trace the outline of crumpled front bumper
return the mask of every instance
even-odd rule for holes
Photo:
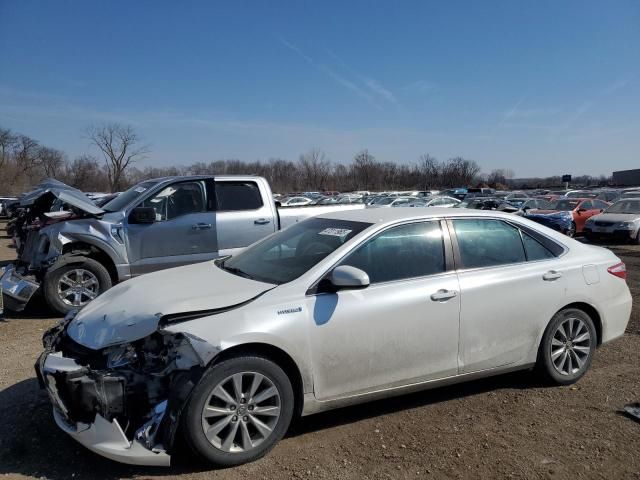
[[[17,273],[14,264],[10,264],[0,270],[0,292],[2,293],[4,308],[17,312],[23,311],[29,301],[39,288],[40,284]]]
[[[159,449],[149,449],[137,439],[129,440],[115,417],[111,422],[97,412],[94,419],[90,424],[70,419],[70,406],[66,405],[58,385],[58,381],[55,377],[61,375],[65,377],[70,374],[82,374],[86,368],[76,363],[73,359],[64,357],[61,353],[44,352],[36,364],[36,373],[41,384],[46,390],[52,402],[54,418],[58,426],[86,448],[110,459],[128,464],[152,466],[170,466],[170,455]],[[161,416],[163,409],[156,412]]]

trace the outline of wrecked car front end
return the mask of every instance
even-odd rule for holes
[[[174,334],[159,330],[141,340],[93,350],[77,343],[66,332],[73,317],[71,313],[60,323],[45,333],[43,340],[45,350],[38,359],[35,366],[40,385],[47,391],[53,405],[54,418],[59,427],[88,449],[113,460],[136,465],[169,466],[180,410],[215,352],[206,342],[187,334]]]

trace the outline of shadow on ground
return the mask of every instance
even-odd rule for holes
[[[172,460],[172,468],[138,467],[125,465],[110,461],[88,451],[58,429],[53,420],[48,396],[40,390],[36,378],[31,378],[11,386],[0,392],[0,431],[4,432],[0,438],[0,474],[19,474],[56,480],[87,477],[105,480],[153,475],[163,476],[206,471],[214,469],[180,446]],[[286,437],[291,438],[375,417],[501,389],[524,389],[541,387],[535,376],[521,372],[471,382],[369,403],[364,407],[349,407],[299,419],[290,429]]]

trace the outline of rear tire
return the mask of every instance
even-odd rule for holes
[[[537,368],[548,381],[560,385],[568,385],[577,382],[587,371],[590,367],[597,343],[597,334],[593,321],[590,316],[583,311],[575,308],[567,308],[555,314],[546,329],[539,350]]]
[[[71,258],[62,257],[58,267],[54,264],[45,275],[43,282],[43,291],[46,302],[54,310],[64,315],[72,310],[82,308],[94,298],[112,287],[112,280],[108,271],[102,264],[91,258],[79,256]]]
[[[254,356],[242,356],[223,361],[209,369],[196,387],[182,414],[182,431],[188,446],[211,463],[224,467],[236,466],[256,460],[267,454],[286,433],[294,413],[294,397],[292,385],[287,375],[277,364],[266,358]]]

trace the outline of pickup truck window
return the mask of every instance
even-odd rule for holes
[[[327,256],[347,242],[372,224],[368,223],[321,218],[312,218],[296,224],[269,237],[263,241],[247,249],[236,256],[218,263],[219,267],[237,275],[272,284],[280,284],[289,282],[304,274]]]
[[[156,221],[170,220],[186,214],[201,212],[205,210],[205,199],[203,185],[199,182],[184,182],[171,185],[166,187],[153,197],[144,201],[141,206],[154,208],[156,213]]]
[[[256,210],[264,206],[258,185],[254,182],[240,182],[222,181],[216,183],[217,211],[224,211]]]

